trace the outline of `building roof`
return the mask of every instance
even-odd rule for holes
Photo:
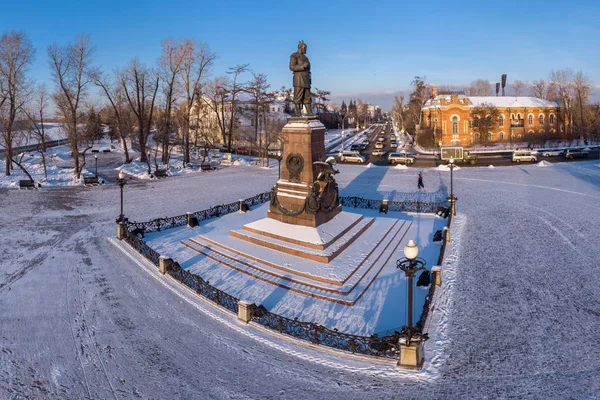
[[[506,96],[502,97],[498,96],[474,96],[458,95],[458,98],[462,103],[466,97],[469,104],[464,107],[477,107],[484,103],[492,104],[494,107],[503,108],[512,107],[516,108],[521,107],[537,107],[541,108],[554,107],[560,107],[557,103],[534,97],[527,97],[523,96],[519,97],[511,96]],[[425,102],[423,109],[448,107],[448,105],[442,106],[441,101],[443,99],[449,103],[451,100],[451,95],[439,95]]]
[[[483,103],[489,103],[496,107],[538,107],[542,108],[547,107],[558,107],[557,103],[534,97],[521,97],[507,96],[503,97],[491,96],[474,96],[468,98],[473,107],[480,105]]]

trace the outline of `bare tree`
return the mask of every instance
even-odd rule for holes
[[[239,111],[238,104],[238,97],[241,92],[245,90],[245,84],[238,82],[240,75],[248,70],[248,64],[230,67],[227,73],[233,78],[226,77],[216,78],[206,87],[205,94],[202,98],[213,111],[216,115],[218,126],[222,136],[223,141],[229,152],[232,148],[232,141],[235,137],[235,135],[238,125],[238,118]]]
[[[154,136],[156,142],[161,144],[162,156],[162,164],[168,164],[169,146],[173,132],[173,126],[172,122],[174,111],[174,105],[177,100],[177,94],[175,84],[182,67],[183,58],[186,50],[182,43],[169,38],[161,42],[162,52],[159,62],[159,74],[162,84],[162,91],[164,98],[164,106],[158,118],[160,127]]]
[[[488,80],[481,79],[477,79],[470,84],[468,91],[470,96],[493,96],[492,86]]]
[[[148,173],[152,173],[149,159],[146,148],[149,134],[152,126],[154,111],[154,106],[159,86],[159,77],[155,72],[140,63],[137,59],[133,59],[128,67],[122,70],[118,74],[118,79],[130,107],[137,120],[137,136],[140,153],[140,161],[147,163],[148,169]]]
[[[533,83],[530,89],[530,94],[539,99],[545,99],[546,95],[546,82],[543,80],[535,80],[537,81],[533,81]]]
[[[396,125],[400,125],[402,128],[404,125],[404,112],[405,114],[404,105],[404,101],[405,99],[403,94],[399,95],[401,96],[395,96],[394,103],[392,107],[392,119],[395,121]]]
[[[520,96],[524,95],[526,91],[527,85],[526,83],[520,80],[516,80],[511,84],[512,94],[515,96]]]
[[[422,109],[425,104],[432,96],[432,90],[430,85],[426,83],[426,78],[417,76],[411,83],[413,90],[410,94],[409,98],[408,109],[405,115],[405,122],[407,130],[416,132],[422,126]]]
[[[490,103],[481,103],[474,107],[471,114],[474,122],[473,128],[479,135],[479,142],[485,146],[486,146],[490,143],[488,134],[492,132],[498,123],[498,119],[500,116],[500,111]]]
[[[251,145],[250,154],[252,154],[252,146],[256,145],[258,149],[262,149],[262,137],[261,132],[264,128],[263,124],[264,120],[265,109],[274,99],[267,92],[270,86],[267,81],[267,76],[264,74],[253,73],[252,74],[253,78],[246,86],[246,92],[250,97],[249,101],[246,103],[248,107],[246,112],[248,117],[251,121],[251,132],[249,132],[249,137],[247,138]]]
[[[207,44],[202,42],[197,42],[193,40],[185,40],[182,44],[182,64],[177,79],[177,88],[182,98],[180,115],[181,119],[181,130],[184,158],[184,165],[190,161],[190,143],[191,141],[190,128],[194,105],[202,91],[206,79],[216,57]]]
[[[38,145],[37,149],[41,156],[44,172],[44,177],[47,178],[47,169],[45,156],[46,150],[46,141],[45,122],[47,118],[46,109],[49,102],[49,97],[46,86],[42,84],[37,87],[34,95],[33,108],[29,110],[23,109],[29,122],[29,133],[36,138]]]
[[[582,135],[588,135],[588,125],[585,116],[586,116],[585,109],[587,108],[592,88],[589,78],[580,70],[575,74],[574,81],[575,107],[578,117],[576,125],[577,131]]]
[[[132,131],[132,122],[130,110],[128,108],[128,104],[124,89],[118,80],[112,80],[102,75],[99,71],[95,71],[94,75],[94,83],[101,88],[109,101],[111,110],[108,122],[121,141],[121,144],[125,154],[125,163],[131,163],[127,141]]]
[[[6,149],[6,163],[5,172],[7,176],[10,175],[13,160],[12,155],[13,143],[18,132],[15,125],[19,114],[22,110],[23,106],[26,101],[29,83],[26,76],[27,71],[34,59],[35,55],[35,51],[30,40],[21,32],[12,31],[3,34],[0,40],[0,127],[2,131],[2,137],[3,143]]]
[[[78,124],[82,106],[88,94],[87,89],[88,85],[91,81],[91,61],[94,49],[90,42],[89,36],[82,35],[77,37],[74,43],[64,46],[53,44],[48,47],[48,53],[53,77],[57,88],[54,94],[54,99],[61,122],[70,142],[74,163],[74,175],[79,179],[84,166],[80,161],[80,156],[86,156],[80,153],[79,146],[88,139],[83,136]]]
[[[550,80],[556,89],[558,95],[558,99],[564,111],[564,119],[565,131],[568,137],[572,136],[573,132],[572,122],[573,120],[573,100],[575,96],[574,89],[574,83],[575,75],[572,69],[567,68],[562,70],[553,70],[550,76]]]

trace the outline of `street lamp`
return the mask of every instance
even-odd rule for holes
[[[408,280],[408,325],[403,327],[403,332],[406,337],[406,344],[410,346],[411,339],[414,337],[416,341],[426,340],[428,335],[424,335],[417,332],[413,326],[412,316],[413,306],[413,279],[417,271],[426,270],[425,266],[426,264],[424,260],[417,257],[419,250],[415,242],[411,239],[404,248],[404,254],[405,258],[397,260],[396,264],[397,268],[403,271]]]
[[[450,157],[448,166],[449,166],[451,173],[451,188],[449,202],[450,202],[451,210],[453,216],[456,216],[455,209],[455,200],[456,200],[453,194],[453,170],[456,166],[454,162],[455,161],[453,157]]]
[[[118,225],[117,237],[119,240],[123,238],[124,234],[124,225],[123,202],[123,188],[126,184],[125,179],[125,174],[120,170],[118,177],[117,183],[120,187],[120,213],[119,217],[117,221]]]
[[[97,166],[98,162],[98,155],[96,154],[94,155],[95,161],[95,176],[97,179],[98,175],[98,170]]]

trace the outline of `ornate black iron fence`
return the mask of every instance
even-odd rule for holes
[[[187,213],[179,216],[160,218],[143,222],[134,222],[126,221],[128,231],[139,229],[145,233],[149,233],[186,225],[187,221]],[[196,217],[198,222],[223,216],[235,212],[239,210],[239,202],[237,201],[228,204],[218,205],[208,209],[195,212],[192,215]],[[270,192],[263,192],[242,201],[249,206],[253,206],[270,200]]]
[[[238,313],[238,303],[239,299],[224,292],[216,288],[209,284],[209,281],[206,281],[199,276],[191,273],[181,268],[179,264],[169,259],[167,265],[167,274],[176,280],[182,283],[192,289],[198,294],[203,296],[220,306],[236,314]]]
[[[136,222],[126,221],[127,231],[137,230],[149,233],[186,225],[187,221],[187,214],[172,217],[158,218],[153,220],[142,222]],[[441,206],[447,206],[447,200],[440,201],[437,193],[433,193],[431,198],[438,201],[425,201],[410,199],[399,201],[392,201],[388,202],[388,211],[414,212],[435,212]],[[214,218],[220,217],[239,210],[239,202],[236,201],[228,204],[218,205],[208,209],[195,212],[191,214],[196,217],[199,222]],[[383,202],[383,200],[366,199],[361,197],[353,196],[340,197],[341,206],[368,209],[374,209],[378,210]],[[270,201],[271,192],[267,191],[243,200],[246,205],[250,207]]]
[[[129,244],[141,255],[147,259],[151,262],[156,266],[159,266],[159,260],[160,254],[150,247],[134,233],[127,231],[124,234],[124,240]]]
[[[291,319],[269,312],[262,305],[253,309],[253,315],[251,320],[274,331],[307,341],[313,344],[322,345],[350,352],[373,356],[398,359],[399,351],[399,339],[401,334],[397,332],[389,336],[379,337],[377,335],[369,336],[360,336],[340,332],[335,329],[332,330],[318,324],[299,321],[297,318]]]
[[[371,356],[397,359],[399,355],[399,339],[407,337],[404,331],[395,331],[384,336],[362,336],[349,334],[330,329],[318,324],[300,321],[296,318],[292,319],[272,313],[262,306],[254,306],[251,320],[270,329],[317,345],[321,345],[345,351]],[[239,312],[238,299],[216,288],[199,276],[182,269],[180,265],[171,259],[167,259],[166,273],[170,276],[216,304],[235,314]],[[128,243],[139,253],[158,267],[160,254],[144,243],[132,230],[141,229],[150,232],[185,225],[187,221],[187,215],[165,218],[140,223],[128,223],[127,230],[124,234],[124,240]],[[446,201],[432,202],[395,201],[388,203],[390,207],[397,207],[397,211],[435,212],[439,206],[447,205]],[[222,216],[239,210],[239,201],[194,213],[199,221]],[[435,291],[435,273],[432,273],[431,283],[421,316],[416,326],[417,333],[426,337],[427,334],[423,332]],[[358,208],[379,209],[383,200],[371,200],[353,196],[340,198],[342,205]],[[264,192],[243,201],[250,206],[269,201],[271,192]],[[438,260],[438,266],[442,262],[446,245],[444,237]],[[449,227],[452,219],[450,214],[448,221]]]

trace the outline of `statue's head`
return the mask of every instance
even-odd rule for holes
[[[307,49],[307,45],[302,41],[301,40],[298,44],[298,52],[302,54],[305,54]]]

